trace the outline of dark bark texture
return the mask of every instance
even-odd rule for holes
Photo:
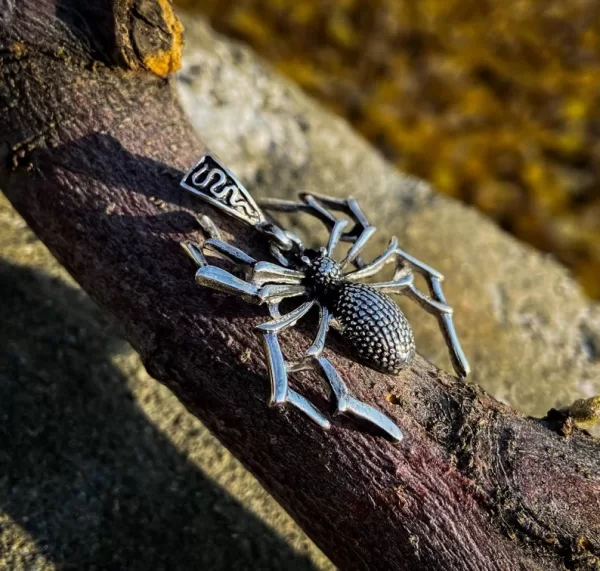
[[[397,446],[349,421],[335,418],[331,432],[324,432],[296,412],[267,408],[268,388],[263,350],[252,328],[267,318],[263,309],[194,285],[194,270],[178,245],[183,238],[202,239],[192,214],[206,211],[236,245],[257,256],[266,257],[264,242],[186,194],[177,186],[182,174],[204,151],[178,104],[171,81],[164,76],[176,68],[181,49],[180,29],[166,0],[18,0],[3,0],[0,16],[0,186],[34,231],[95,301],[116,317],[152,375],[170,388],[258,478],[340,568],[455,570],[600,569],[600,443],[577,428],[567,437],[551,421],[526,418],[473,387],[419,359],[397,377],[385,376],[352,363],[329,349],[327,353],[357,397],[387,412],[405,432],[406,440]],[[295,386],[323,409],[328,405],[321,379],[307,373],[294,379]],[[297,348],[309,344],[309,331],[297,329],[285,337],[285,347]]]

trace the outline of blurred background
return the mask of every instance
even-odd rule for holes
[[[474,369],[473,379],[500,399],[529,414],[542,415],[551,407],[600,392],[600,310],[592,300],[600,296],[600,4],[594,0],[494,0],[175,0],[186,13],[186,52],[177,84],[185,109],[206,142],[254,191],[289,196],[304,187],[356,195],[382,232],[378,248],[395,232],[405,248],[449,275],[447,293],[459,316],[457,327]],[[108,569],[332,569],[328,560],[257,482],[166,389],[150,378],[116,326],[81,291],[0,194],[0,570]],[[448,367],[436,323],[407,306],[422,355]],[[437,190],[475,208],[485,216],[433,194],[426,184],[404,175],[381,160],[340,118],[345,119],[399,170],[431,182]],[[244,46],[248,46],[288,79],[281,78]],[[522,244],[498,231],[496,225],[517,237]]]
[[[265,59],[336,113],[346,118],[389,159],[402,169],[432,182],[437,190],[475,206],[517,237],[550,254],[569,267],[590,296],[600,298],[600,3],[593,0],[289,0],[175,0],[180,5],[207,16],[216,30],[249,43]]]

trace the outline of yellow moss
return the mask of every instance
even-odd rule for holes
[[[150,54],[144,57],[143,62],[145,67],[157,75],[164,77],[180,69],[181,65],[181,52],[177,53],[177,52],[160,50],[152,54]]]
[[[354,47],[357,43],[357,38],[354,30],[348,21],[346,15],[342,12],[335,13],[329,20],[327,28],[332,41],[341,47],[346,48]]]
[[[474,205],[488,215],[500,219],[508,217],[513,209],[518,208],[520,195],[518,187],[510,183],[493,180],[489,180],[479,183],[476,189],[474,199]]]
[[[260,53],[334,111],[348,117],[363,134],[381,148],[402,168],[433,181],[442,192],[464,199],[499,220],[510,231],[568,264],[590,294],[600,298],[600,214],[590,218],[600,186],[600,72],[600,27],[596,0],[520,0],[516,2],[489,0],[265,0],[178,0],[180,4],[206,12],[216,29],[249,41]],[[559,231],[565,221],[572,227],[568,236]]]
[[[574,266],[574,272],[575,276],[590,295],[596,299],[600,299],[600,282],[597,264],[585,261],[579,263]],[[600,243],[600,233],[596,236],[597,243]]]
[[[292,60],[284,62],[279,62],[278,69],[290,77],[301,86],[307,89],[314,88],[320,84],[320,78],[318,72],[311,64],[312,63],[299,60]]]
[[[435,186],[443,192],[450,195],[456,195],[456,190],[457,182],[452,170],[443,166],[438,166],[432,173],[432,181]]]
[[[145,54],[143,58],[143,63],[146,68],[156,74],[164,77],[181,69],[181,60],[183,48],[183,27],[180,21],[175,14],[169,0],[157,0],[162,11],[163,21],[167,26],[171,34],[172,39],[171,44],[168,50],[157,50],[156,52]]]
[[[9,49],[10,49],[11,54],[17,58],[18,58],[22,57],[25,53],[25,45],[21,42],[16,42],[12,44],[11,45]]]
[[[304,25],[309,24],[314,16],[316,11],[314,6],[308,3],[297,3],[290,8],[290,17],[292,21],[295,25]]]
[[[588,111],[586,102],[578,98],[572,98],[565,102],[564,110],[565,118],[572,120],[579,120],[584,119]]]
[[[569,406],[567,410],[572,417],[575,423],[578,427],[583,429],[590,428],[596,425],[600,422],[600,396],[587,399],[579,399]]]
[[[232,29],[239,33],[248,40],[256,44],[261,44],[267,42],[270,37],[270,30],[264,24],[258,16],[249,11],[241,9],[236,9],[232,14],[229,20]]]

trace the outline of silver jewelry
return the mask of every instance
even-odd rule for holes
[[[447,305],[441,286],[442,274],[400,249],[394,236],[383,253],[366,265],[359,255],[375,231],[353,197],[343,200],[302,192],[299,201],[266,199],[258,205],[237,178],[212,155],[206,154],[183,178],[181,186],[228,214],[251,226],[267,238],[275,262],[259,261],[221,240],[217,229],[207,215],[198,220],[209,238],[201,245],[186,240],[182,245],[198,268],[195,279],[197,283],[224,293],[236,295],[249,303],[266,304],[272,319],[256,328],[263,337],[271,386],[270,406],[293,405],[326,430],[331,423],[310,401],[288,386],[288,373],[312,369],[320,370],[329,384],[336,412],[350,415],[372,424],[396,441],[402,440],[402,432],[386,415],[352,396],[330,361],[322,355],[330,325],[337,329],[348,343],[357,361],[381,372],[394,375],[413,361],[415,346],[411,329],[403,313],[387,294],[406,295],[436,316],[448,347],[454,368],[461,377],[469,374],[469,365],[459,343],[452,319],[452,308]],[[326,225],[330,233],[327,246],[316,250],[306,248],[298,235],[279,227],[265,212],[303,212],[316,217]],[[300,361],[286,363],[277,336],[298,323],[315,305],[321,313],[315,339]],[[238,276],[209,263],[203,253],[208,249],[233,262],[239,271]],[[376,275],[387,263],[396,263],[392,281],[363,284],[363,279]],[[283,315],[279,311],[280,301],[295,297],[303,299],[297,308]],[[352,244],[344,258],[338,262],[333,259],[336,246],[341,240]],[[419,291],[414,284],[414,272],[421,274],[429,285],[430,297]],[[353,227],[347,230],[348,220],[336,217],[333,212],[343,213],[353,221]]]

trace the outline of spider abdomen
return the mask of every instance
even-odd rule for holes
[[[412,331],[404,315],[392,299],[368,285],[343,282],[340,286],[331,307],[332,312],[338,323],[340,331],[362,362],[375,369],[390,374],[396,374],[406,365],[411,362],[415,351],[415,345]]]

